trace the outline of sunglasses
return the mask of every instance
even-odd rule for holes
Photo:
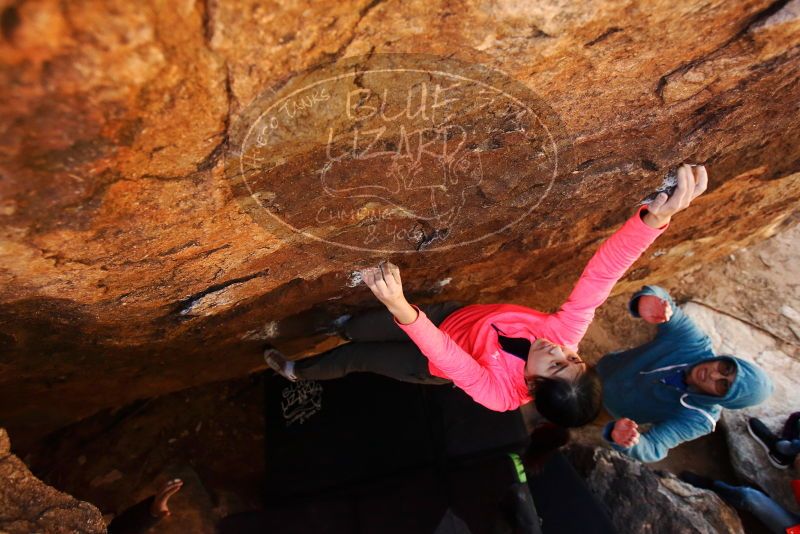
[[[718,395],[723,396],[727,394],[735,378],[736,372],[736,365],[732,362],[728,360],[721,360],[718,364],[718,372],[722,375],[728,378],[719,379],[715,381],[715,385]]]

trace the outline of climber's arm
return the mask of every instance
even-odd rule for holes
[[[662,191],[647,208],[642,208],[614,234],[602,244],[587,265],[568,299],[557,312],[548,319],[548,338],[560,344],[575,348],[586,331],[594,315],[595,310],[605,301],[616,283],[649,245],[665,228],[673,215],[689,206],[692,200],[704,192],[707,187],[707,173],[703,166],[696,167],[694,173],[689,165],[685,164],[679,168],[677,176],[678,184],[671,197]]]
[[[520,405],[518,399],[508,391],[506,387],[498,381],[495,375],[464,350],[447,334],[433,324],[423,311],[407,302],[403,294],[399,268],[391,263],[384,263],[379,267],[362,270],[362,276],[366,284],[394,316],[397,324],[404,331],[436,368],[445,374],[455,385],[463,390],[477,402],[492,410],[503,411],[514,409]]]

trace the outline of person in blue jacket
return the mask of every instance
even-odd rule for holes
[[[653,462],[663,459],[671,448],[714,431],[722,409],[738,409],[759,404],[771,394],[773,387],[769,376],[758,365],[730,355],[715,355],[709,337],[678,307],[663,288],[656,286],[645,286],[632,296],[629,306],[632,315],[658,325],[658,333],[652,341],[630,350],[608,354],[601,359],[596,368],[603,383],[603,401],[606,409],[615,419],[604,428],[604,438],[617,450],[644,462]],[[650,424],[649,429],[640,433],[638,424]]]

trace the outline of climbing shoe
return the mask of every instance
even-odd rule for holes
[[[281,376],[293,382],[297,381],[298,377],[294,373],[294,362],[286,359],[278,350],[268,345],[264,350],[264,359],[268,366]]]

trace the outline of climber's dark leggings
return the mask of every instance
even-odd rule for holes
[[[784,534],[787,528],[800,524],[800,515],[792,513],[786,510],[778,503],[761,491],[747,486],[732,486],[720,481],[714,481],[712,489],[727,502],[735,508],[749,512],[755,516],[772,532],[779,534]]]
[[[431,375],[428,369],[428,360],[406,334],[395,323],[391,314],[384,307],[363,313],[353,317],[344,325],[344,333],[352,342],[340,346],[318,356],[296,361],[294,371],[298,378],[308,380],[325,380],[339,378],[353,372],[371,372],[402,381],[426,384],[445,384],[451,381]],[[437,327],[450,314],[462,305],[455,301],[419,306]]]

